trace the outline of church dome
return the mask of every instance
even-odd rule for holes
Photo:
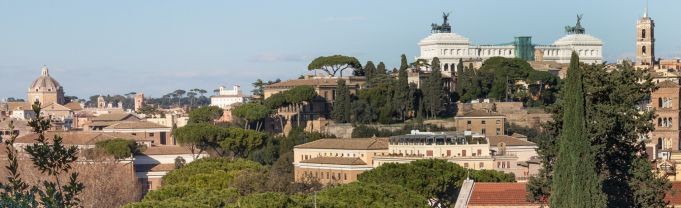
[[[587,34],[569,34],[554,42],[554,45],[561,46],[581,45],[596,46],[602,46],[603,42],[599,39]]]
[[[469,39],[455,33],[433,33],[427,37],[423,39],[419,42],[419,46],[432,45],[468,45],[469,43]]]
[[[29,88],[29,92],[56,92],[62,90],[62,86],[60,85],[58,81],[51,77],[49,74],[48,68],[45,66],[43,66],[42,71],[40,76],[34,80]]]

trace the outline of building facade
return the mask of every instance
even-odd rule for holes
[[[350,183],[356,180],[358,175],[364,172],[388,163],[409,163],[417,160],[428,159],[442,159],[459,165],[464,168],[478,170],[494,170],[521,175],[528,169],[518,165],[518,157],[516,153],[528,151],[534,151],[534,148],[526,149],[517,148],[512,151],[506,151],[504,146],[502,151],[493,151],[489,140],[482,134],[465,135],[460,133],[442,132],[426,132],[412,131],[411,134],[395,136],[388,138],[342,139],[323,139],[300,145],[294,147],[294,164],[295,180],[299,182],[311,179],[315,179],[324,184]],[[512,146],[519,143],[512,139],[495,139],[495,145],[505,142]]]
[[[214,96],[211,96],[211,106],[216,106],[225,109],[231,107],[233,104],[242,103],[246,102],[246,98],[243,94],[240,88],[240,86],[236,85],[234,85],[232,89],[233,90],[226,90],[224,86],[220,86],[218,94]]]
[[[52,103],[65,104],[64,95],[64,90],[57,80],[51,77],[49,73],[49,69],[44,65],[41,70],[41,75],[33,81],[28,89],[27,96],[27,102],[32,103],[38,101],[44,105]]]
[[[448,14],[443,14],[443,21],[442,25],[432,24],[431,35],[421,40],[418,44],[420,48],[420,56],[416,59],[423,59],[430,63],[435,56],[439,58],[443,75],[446,76],[452,72],[457,70],[457,64],[461,61],[475,61],[482,62],[487,59],[493,57],[520,58],[529,61],[533,61],[536,53],[540,53],[543,61],[551,61],[559,63],[569,63],[572,51],[577,52],[580,56],[580,61],[587,63],[603,63],[603,42],[599,39],[587,34],[585,28],[581,26],[581,16],[579,16],[575,26],[566,26],[567,35],[548,45],[534,45],[531,41],[531,37],[527,36],[516,37],[513,42],[504,44],[473,45],[468,38],[452,32],[451,26],[448,21]]]
[[[636,28],[636,61],[635,65],[641,67],[652,68],[655,63],[655,53],[654,49],[655,45],[654,30],[655,24],[652,18],[648,17],[647,7],[646,10],[641,18],[637,21]]]
[[[458,115],[454,118],[455,122],[455,126],[457,131],[462,133],[467,132],[474,133],[491,136],[492,135],[504,135],[505,131],[505,125],[506,119],[504,115],[499,114],[491,112],[482,111],[478,110],[465,113],[461,115]]]

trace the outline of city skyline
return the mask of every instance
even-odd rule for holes
[[[428,35],[430,24],[441,22],[441,12],[451,12],[452,31],[467,37],[475,44],[512,42],[514,36],[529,35],[535,44],[549,44],[564,35],[563,26],[575,24],[575,14],[584,14],[583,24],[588,32],[604,41],[604,57],[609,63],[624,58],[634,59],[635,45],[635,22],[643,13],[645,2],[636,0],[591,2],[587,1],[555,2],[532,1],[512,2],[487,0],[471,2],[430,2],[426,5],[383,1],[368,3],[357,9],[358,2],[328,3],[309,2],[301,3],[207,2],[203,4],[195,4],[176,2],[143,2],[111,4],[84,2],[75,3],[53,2],[34,4],[26,2],[5,2],[0,11],[5,18],[0,18],[0,24],[7,30],[0,34],[0,73],[5,74],[0,80],[4,87],[0,91],[0,98],[14,97],[23,99],[30,81],[39,75],[42,64],[50,67],[51,73],[64,87],[67,95],[73,95],[83,98],[97,94],[123,94],[133,91],[143,92],[147,95],[159,96],[177,89],[203,88],[210,91],[221,85],[241,84],[247,92],[254,80],[293,79],[307,73],[307,63],[318,56],[338,54],[355,56],[364,64],[367,60],[384,61],[391,68],[398,66],[400,53],[412,59],[418,55],[417,42]],[[681,15],[665,11],[681,6],[681,2],[652,1],[649,10],[650,15],[656,22],[656,53],[659,58],[681,57],[681,29],[672,25]],[[614,5],[622,12],[611,12]],[[550,11],[559,8],[561,12]]]

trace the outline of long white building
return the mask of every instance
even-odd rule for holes
[[[416,58],[426,60],[430,63],[434,57],[438,57],[441,64],[441,68],[444,72],[455,71],[456,67],[460,60],[469,61],[483,61],[489,58],[494,57],[519,58],[530,61],[535,60],[535,56],[541,56],[541,60],[546,61],[554,61],[558,63],[569,63],[572,51],[578,52],[581,62],[588,63],[603,63],[602,52],[603,42],[599,39],[585,33],[585,29],[581,25],[581,16],[579,16],[575,26],[566,26],[567,35],[559,39],[552,44],[548,45],[533,45],[529,36],[516,37],[512,43],[489,45],[472,45],[469,39],[451,31],[451,27],[448,22],[448,14],[443,14],[443,21],[442,25],[432,24],[431,35],[421,40],[418,44],[420,48],[420,56]]]
[[[223,86],[219,86],[219,91],[217,95],[211,97],[211,106],[216,106],[224,109],[229,107],[234,104],[238,103],[242,103],[246,102],[247,98],[243,94],[241,90],[239,85],[234,85],[232,89],[233,90],[228,90]]]

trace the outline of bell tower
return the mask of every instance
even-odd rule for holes
[[[654,44],[655,40],[654,35],[654,29],[655,25],[653,20],[648,16],[648,12],[647,3],[643,16],[637,21],[636,28],[637,33],[636,37],[636,66],[644,68],[652,68],[655,63]]]

